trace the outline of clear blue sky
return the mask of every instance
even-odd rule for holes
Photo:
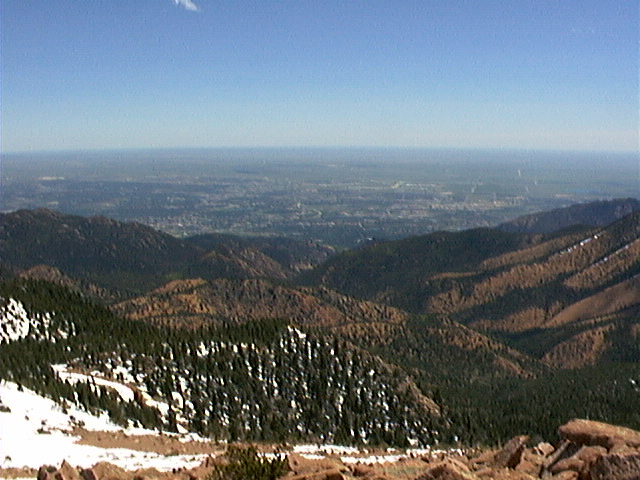
[[[241,146],[371,146],[478,147],[636,151],[638,147],[638,66],[639,0],[193,0],[1,0],[0,5],[1,37],[1,136],[3,152],[72,149]]]

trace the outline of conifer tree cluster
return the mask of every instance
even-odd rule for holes
[[[305,441],[405,445],[411,442],[432,443],[441,421],[406,385],[407,375],[384,364],[374,356],[334,337],[303,332],[288,325],[285,320],[271,320],[192,331],[152,326],[115,317],[109,310],[89,302],[64,289],[35,281],[3,286],[0,292],[4,298],[18,298],[33,313],[50,307],[52,331],[61,332],[54,342],[31,336],[5,345],[0,353],[0,377],[20,383],[57,400],[64,399],[90,410],[108,411],[114,421],[125,424],[128,419],[146,427],[176,430],[180,424],[192,431],[217,439],[253,441]],[[63,363],[81,371],[100,371],[103,377],[122,382],[140,392],[133,401],[125,402],[113,391],[88,382],[71,385],[58,379],[50,366]],[[142,400],[142,392],[168,407],[163,412],[149,406]]]

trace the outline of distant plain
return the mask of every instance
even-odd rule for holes
[[[441,230],[455,230],[494,225],[524,214],[595,200],[640,196],[640,167],[635,154],[533,151],[483,150],[282,148],[256,149],[148,150],[19,154],[3,154],[0,209],[5,212],[26,208],[48,208],[71,214],[108,216],[119,220],[140,222],[180,237],[209,232],[219,232],[243,235],[278,235],[319,241],[341,248],[350,248],[373,239],[394,239]]]

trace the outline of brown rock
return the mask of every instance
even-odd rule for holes
[[[415,480],[471,480],[475,477],[468,472],[461,469],[451,462],[446,461],[430,468],[425,472],[416,478]]]
[[[286,477],[287,480],[345,480],[345,477],[342,472],[336,469],[324,470],[326,471],[298,474],[291,476]]]
[[[496,451],[494,450],[488,450],[475,457],[470,460],[471,464],[485,464],[492,463],[496,455]]]
[[[57,470],[55,466],[53,466],[44,465],[39,468],[37,476],[37,480],[52,480],[55,478],[54,475]]]
[[[578,473],[582,470],[585,465],[585,463],[582,459],[572,456],[567,458],[560,460],[550,467],[549,471],[553,474],[557,474],[569,470]]]
[[[155,468],[144,468],[146,469],[137,470],[133,476],[133,480],[156,480],[162,478],[163,474]]]
[[[519,464],[515,468],[516,471],[524,473],[531,475],[536,475],[540,472],[542,463],[541,456],[539,461],[533,462],[527,458],[523,458]]]
[[[90,469],[84,469],[80,471],[80,475],[83,480],[98,480],[98,478],[96,474],[93,470],[94,469],[88,468]]]
[[[346,472],[349,470],[340,459],[336,457],[328,457],[320,459],[308,459],[298,454],[290,453],[287,458],[290,470],[297,474],[304,474],[320,472],[331,470],[337,470],[341,472]]]
[[[201,465],[191,469],[187,472],[188,474],[189,480],[204,480],[212,471],[212,467],[206,467]]]
[[[471,471],[467,463],[465,463],[466,459],[462,457],[458,456],[453,456],[445,459],[445,463],[449,463],[451,465],[455,468],[463,472],[467,472],[467,473]]]
[[[585,461],[586,462],[590,462],[598,457],[602,455],[606,455],[608,452],[604,447],[598,446],[584,446],[574,455],[577,457]]]
[[[489,467],[486,467],[481,469],[474,472],[474,476],[481,478],[488,478],[492,479],[495,477],[496,473],[494,469]]]
[[[572,471],[580,473],[598,458],[602,455],[607,453],[606,448],[599,446],[583,446],[571,455],[565,455],[547,467],[547,471],[553,474],[558,474],[564,471]],[[570,453],[572,449],[565,449],[564,452],[566,454]]]
[[[503,468],[503,469],[494,470],[493,476],[489,477],[492,480],[534,480],[537,478],[525,473]]]
[[[107,462],[100,462],[95,465],[91,469],[97,480],[126,480],[131,479],[132,475],[121,468],[117,466]]]
[[[619,443],[619,442],[614,444],[614,445],[610,447],[608,453],[614,453],[623,455],[635,453],[639,451],[639,449],[630,446],[624,443]]]
[[[65,480],[81,480],[80,475],[77,469],[72,466],[65,460],[61,463],[61,467],[57,470],[61,473]]]
[[[516,466],[516,470],[531,474],[537,475],[541,470],[545,462],[546,457],[536,446],[532,449],[525,449],[521,462]]]
[[[535,448],[534,446],[534,451],[538,454],[547,457],[552,454],[555,450],[555,448],[550,443],[544,442],[540,442]]]
[[[640,447],[640,432],[629,428],[611,425],[605,423],[587,420],[577,419],[569,422],[559,428],[560,437],[581,445],[599,445],[606,448],[610,448],[617,444],[625,444],[635,448]]]
[[[550,477],[551,480],[576,480],[579,478],[579,474],[576,472],[572,470],[566,470]]]
[[[530,438],[527,436],[521,435],[513,438],[500,450],[494,455],[493,464],[498,467],[514,468],[521,462],[526,443]]]
[[[61,467],[57,469],[52,466],[41,466],[38,471],[37,478],[39,480],[81,480],[79,472],[65,460],[61,463]]]
[[[640,480],[640,453],[627,455],[611,454],[601,456],[593,463],[585,474],[585,478],[592,480]]]
[[[574,455],[580,448],[580,446],[573,443],[565,439],[552,455],[549,456],[544,462],[542,469],[542,473],[548,473],[553,466],[558,462],[562,460],[570,457]]]
[[[363,464],[356,464],[352,469],[352,473],[354,477],[369,477],[374,475],[375,474],[375,470],[371,466]]]

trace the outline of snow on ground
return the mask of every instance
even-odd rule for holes
[[[91,381],[97,385],[106,387],[115,390],[122,399],[127,402],[133,401],[134,397],[134,393],[132,389],[121,383],[110,381],[95,375],[89,375],[68,371],[67,365],[63,364],[51,365],[51,367],[62,381],[67,381],[72,384]]]
[[[131,401],[135,398],[133,389],[122,383],[109,380],[102,378],[100,372],[94,372],[90,375],[76,372],[70,372],[69,367],[65,364],[57,364],[51,366],[61,380],[74,384],[80,382],[92,382],[97,385],[103,386],[115,390],[124,401]],[[142,389],[138,390],[145,404],[150,407],[156,408],[165,418],[170,408],[166,402],[156,401]],[[126,369],[122,369],[126,374],[130,376]],[[114,373],[122,372],[120,370],[116,371],[114,369]]]
[[[351,447],[335,445],[307,445],[297,445],[293,447],[292,452],[300,455],[305,458],[312,459],[321,459],[331,455],[337,455],[346,464],[354,464],[358,463],[367,464],[371,464],[392,463],[408,457],[418,457],[439,452],[429,448],[404,450],[389,449],[384,453],[368,454],[368,452],[355,447]]]
[[[129,470],[152,467],[165,471],[180,467],[191,468],[200,464],[207,455],[185,455],[167,456],[146,452],[117,448],[108,449],[76,444],[78,438],[70,434],[73,425],[84,421],[84,429],[100,431],[123,430],[109,421],[105,416],[97,417],[72,407],[65,413],[52,400],[44,398],[27,389],[20,391],[15,383],[3,382],[0,385],[0,403],[10,411],[0,411],[0,468],[20,468],[24,467],[37,468],[44,464],[59,466],[65,460],[76,466],[89,467],[100,461],[106,461]]]
[[[130,435],[149,435],[157,432],[136,428],[124,429],[112,423],[105,414],[99,417],[70,406],[65,413],[59,405],[27,389],[20,390],[15,383],[0,382],[0,405],[7,408],[0,409],[0,468],[38,468],[44,464],[58,466],[65,460],[74,466],[89,467],[100,461],[106,461],[126,469],[155,468],[162,471],[168,471],[180,467],[191,468],[200,464],[207,455],[176,455],[170,456],[121,448],[105,448],[76,444],[79,438],[71,434],[72,428],[81,423],[85,429],[95,431],[123,431]],[[298,445],[293,447],[292,451],[310,459],[324,458],[328,455],[337,455],[346,463],[380,463],[395,462],[404,457],[432,453],[430,449],[401,451],[393,450],[371,454],[358,448],[335,445]],[[198,435],[192,434],[179,439],[183,441],[203,441]],[[78,374],[77,380],[87,380]]]
[[[10,298],[7,304],[0,307],[0,344],[7,343],[27,337],[33,331],[42,336],[48,327],[51,317],[51,313],[39,314],[30,317],[21,301]]]

